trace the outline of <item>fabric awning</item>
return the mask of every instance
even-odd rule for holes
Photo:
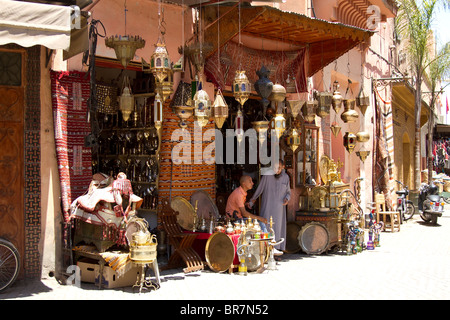
[[[68,51],[83,51],[79,48],[71,47],[71,37],[72,31],[76,31],[78,37],[85,32],[86,41],[81,41],[85,47],[88,37],[87,28],[82,29],[81,16],[75,17],[75,10],[71,7],[36,3],[7,0],[0,0],[0,45],[14,43],[24,47],[30,47],[36,45],[41,45],[51,49],[62,49]],[[77,47],[81,46],[78,43]]]
[[[243,37],[258,39],[264,46],[264,50],[268,50],[264,42],[272,41],[299,48],[298,53],[306,48],[307,52],[304,56],[305,61],[305,76],[310,77],[333,61],[359,44],[368,40],[375,33],[369,30],[309,17],[305,15],[284,11],[268,6],[248,6],[236,7],[212,5],[204,8],[204,21],[205,26],[204,35],[204,42],[213,46],[204,50],[205,57],[215,59],[213,55],[228,43],[234,40],[239,33]],[[300,90],[305,89],[304,84]]]

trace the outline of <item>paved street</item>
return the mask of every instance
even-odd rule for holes
[[[395,233],[383,232],[381,236],[381,246],[372,251],[365,251],[356,255],[349,256],[338,254],[311,256],[300,254],[285,254],[276,271],[267,271],[263,274],[251,273],[247,276],[214,273],[208,270],[196,274],[186,275],[180,270],[174,270],[161,272],[162,282],[159,290],[139,294],[134,292],[129,288],[99,290],[92,284],[82,283],[81,287],[59,285],[54,279],[38,281],[18,282],[6,292],[0,295],[0,299],[43,299],[47,300],[58,299],[74,299],[149,300],[198,300],[231,299],[236,301],[243,300],[282,300],[361,299],[365,300],[382,299],[416,299],[433,300],[450,299],[450,211],[446,210],[443,217],[439,218],[437,226],[424,225],[418,215],[408,222],[401,225],[401,232]]]

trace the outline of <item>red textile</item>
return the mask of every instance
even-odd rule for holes
[[[252,85],[252,90],[254,90],[253,85],[259,78],[256,73],[263,65],[267,68],[273,65],[277,67],[275,75],[268,75],[272,82],[277,82],[282,85],[286,86],[285,80],[287,79],[289,74],[291,79],[295,76],[298,86],[299,92],[307,92],[307,85],[305,64],[306,48],[293,52],[298,54],[291,60],[286,53],[281,51],[274,51],[260,50],[248,48],[230,41],[218,51],[217,51],[206,61],[204,69],[206,76],[210,80],[217,86],[223,89],[227,86],[231,86],[235,77],[236,72],[239,68],[246,71],[246,75]],[[232,60],[232,65],[226,65],[221,61],[219,64],[218,57],[219,54],[228,56]]]
[[[59,72],[51,71],[51,86],[55,133],[56,152],[59,171],[59,175],[61,187],[62,207],[64,218],[68,220],[70,212],[70,204],[77,198],[85,193],[89,186],[92,179],[92,166],[91,149],[84,146],[84,142],[85,136],[91,133],[90,123],[87,120],[87,104],[90,94],[90,87],[89,78],[85,73],[77,72]]]

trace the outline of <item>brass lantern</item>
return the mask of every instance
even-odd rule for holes
[[[163,102],[158,92],[155,97],[154,104],[154,118],[155,126],[157,129],[161,128],[163,119]]]
[[[134,110],[135,100],[134,102],[134,97],[132,94],[129,79],[127,76],[124,79],[124,86],[120,100],[119,106],[124,121],[128,121],[130,115]]]
[[[233,83],[233,94],[235,98],[240,104],[242,107],[244,104],[248,99],[250,95],[251,91],[251,86],[249,81],[245,73],[245,71],[241,70],[236,70],[236,74]]]
[[[217,92],[212,108],[213,112],[213,114],[216,126],[220,129],[222,128],[223,124],[228,116],[228,107],[226,103],[225,102],[224,98],[220,89]]]
[[[283,115],[284,114],[278,113],[271,119],[270,126],[271,130],[274,130],[277,137],[279,140],[286,128],[286,120]]]
[[[356,104],[360,109],[363,115],[364,115],[367,108],[370,104],[370,97],[365,95],[365,93],[363,87],[361,87],[361,89],[356,99]]]
[[[304,100],[288,100],[288,103],[290,107],[293,118],[296,119],[298,115],[306,101]]]
[[[343,138],[343,140],[344,146],[349,153],[352,153],[356,145],[357,139],[356,135],[354,133],[350,132],[346,132]]]
[[[302,108],[302,114],[305,121],[310,122],[314,121],[315,119],[317,105],[317,101],[315,100],[308,100],[304,105]]]
[[[166,46],[163,40],[159,38],[155,46],[155,50],[151,57],[150,66],[150,70],[155,77],[158,83],[162,84],[171,71],[171,64]]]
[[[198,90],[194,96],[194,117],[200,127],[204,127],[208,122],[211,115],[211,102],[209,98],[209,96],[205,90],[201,89],[199,90]]]
[[[179,126],[184,130],[188,125],[186,121],[188,119],[193,115],[193,109],[191,97],[191,84],[180,81],[177,89],[171,102],[171,106],[173,111],[178,117],[180,119]]]
[[[240,143],[242,141],[244,134],[244,117],[242,111],[239,109],[237,112],[236,116],[235,125],[235,132],[237,139],[237,141]]]
[[[344,111],[341,115],[341,118],[345,123],[354,122],[358,119],[359,115],[357,111],[354,110],[355,99],[345,99],[343,100],[344,106]]]
[[[319,117],[323,118],[329,115],[330,111],[330,108],[332,100],[332,94],[328,92],[315,92],[315,98],[318,102],[318,105],[316,109],[316,113]]]
[[[298,132],[295,128],[293,128],[290,134],[287,138],[287,143],[294,153],[300,144],[300,136]]]
[[[124,68],[126,69],[128,64],[133,58],[137,49],[142,49],[145,45],[145,40],[138,36],[131,36],[127,35],[123,36],[119,36],[115,35],[105,39],[105,45],[110,48],[113,48],[116,54],[116,58],[120,61]]]
[[[332,106],[336,113],[338,113],[341,107],[343,98],[339,91],[339,85],[337,81],[335,81],[334,84],[334,90],[332,98]]]
[[[336,136],[336,139],[338,135],[341,129],[341,128],[335,121],[330,127],[331,130],[335,138]]]
[[[356,152],[357,155],[363,163],[370,154],[370,151],[361,150]]]
[[[265,120],[261,120],[263,121],[256,121],[252,122],[252,125],[255,130],[258,134],[258,139],[261,144],[263,143],[266,137],[266,133],[269,128],[269,121]]]

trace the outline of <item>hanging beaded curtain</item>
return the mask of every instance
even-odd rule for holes
[[[286,80],[290,74],[290,78],[295,77],[298,85],[299,92],[307,92],[307,87],[305,61],[306,49],[302,49],[290,52],[259,50],[241,46],[229,40],[227,44],[207,59],[204,70],[208,80],[212,81],[215,85],[223,89],[225,85],[230,86],[232,85],[236,70],[241,66],[240,70],[245,70],[248,78],[253,85],[258,79],[257,72],[264,64],[268,69],[272,66],[276,66],[276,71],[275,75],[270,75],[271,81],[278,81],[279,84],[286,86]],[[226,62],[223,57],[228,57]]]

